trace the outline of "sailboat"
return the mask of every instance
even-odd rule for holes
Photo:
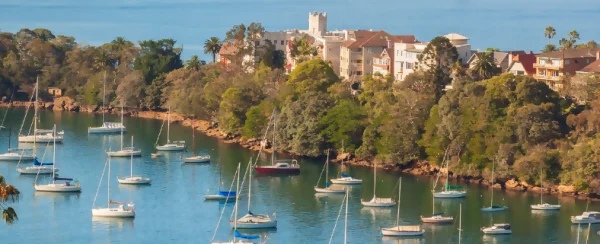
[[[275,213],[272,217],[267,214],[255,214],[251,212],[251,192],[252,172],[251,168],[252,164],[252,158],[250,160],[247,171],[249,175],[248,196],[248,213],[244,216],[239,219],[231,221],[233,227],[243,229],[257,229],[272,228],[276,228],[277,224],[277,220],[275,220]]]
[[[351,175],[347,174],[344,173],[344,162],[342,157],[342,161],[341,163],[342,169],[340,175],[340,177],[335,179],[331,179],[331,182],[335,184],[351,185],[362,184],[362,179],[357,179],[352,177]],[[344,154],[343,140],[342,143],[342,154]]]
[[[194,121],[192,121],[192,156],[190,157],[183,158],[183,162],[186,163],[206,163],[210,162],[210,156],[208,155],[200,155],[196,156],[195,153],[195,134]]]
[[[421,216],[421,218],[422,222],[427,223],[448,223],[453,222],[453,217],[451,216],[443,216],[444,212],[440,212],[436,213],[435,210],[435,198],[432,198],[432,216],[430,217],[425,217]]]
[[[222,178],[221,167],[219,167],[219,175],[218,194],[213,194],[205,195],[205,200],[209,200],[226,201],[233,201],[238,199],[239,198],[236,193],[238,192],[236,191],[230,191],[233,186],[233,185],[230,186],[229,191],[221,191],[220,185],[221,187]]]
[[[544,171],[540,170],[540,204],[531,205],[531,208],[534,210],[560,210],[561,206],[562,205],[555,205],[547,203],[546,204],[543,200],[543,177],[542,179],[543,172]]]
[[[414,225],[409,226],[407,225],[403,225],[401,226],[399,221],[400,217],[400,209],[401,191],[401,187],[402,179],[400,176],[399,181],[399,190],[397,216],[396,222],[396,226],[388,228],[383,228],[381,231],[384,236],[420,236],[424,234],[424,230],[420,227],[422,226]]]
[[[34,111],[34,115],[32,123],[34,124],[34,133],[27,135],[20,134],[18,138],[18,142],[24,143],[45,142],[43,143],[58,142],[62,142],[63,138],[64,131],[58,132],[56,130],[38,129],[37,124],[39,119],[38,114],[38,109],[39,105],[38,103],[39,85],[39,81],[36,77],[35,96]],[[23,122],[25,122],[26,115]]]
[[[159,151],[181,151],[186,149],[185,142],[186,141],[175,141],[171,142],[170,139],[170,114],[171,110],[169,106],[168,110],[167,119],[167,139],[166,144],[162,145],[156,145],[156,149]],[[158,138],[160,138],[160,132],[157,139],[157,144],[158,142]],[[162,125],[161,127],[161,132],[162,130]]]
[[[327,150],[327,157],[326,162],[323,169],[326,173],[325,182],[325,188],[322,188],[318,187],[323,171],[321,173],[318,181],[316,186],[314,186],[315,191],[319,193],[344,193],[345,191],[344,189],[340,188],[333,188],[329,185],[328,180],[329,170],[329,150]]]
[[[492,177],[491,186],[491,195],[490,206],[481,208],[481,211],[486,212],[492,212],[503,211],[505,210],[509,208],[506,206],[497,206],[493,205],[493,196],[494,190],[493,186],[495,182],[494,174],[495,172],[495,159],[493,162]]]
[[[134,176],[133,173],[133,155],[134,157],[133,153],[130,157],[130,176],[126,177],[119,177],[117,178],[119,183],[124,184],[149,184],[151,183],[151,179],[146,177],[140,176]],[[131,144],[133,145],[134,138],[132,135],[131,140]]]
[[[361,200],[361,204],[368,207],[390,207],[396,204],[392,198],[377,198],[376,193],[376,189],[377,181],[376,175],[377,167],[376,169],[376,164],[374,161],[373,165],[374,177],[374,187],[373,198],[369,201],[365,201]]]
[[[7,128],[4,125],[5,121],[6,123],[6,118],[9,111],[10,111],[12,100],[14,96],[14,87],[11,91],[11,96],[7,104],[9,105],[5,112],[5,113],[1,122],[0,123],[0,130]]]
[[[122,120],[121,121],[120,123],[114,122],[105,122],[105,101],[106,79],[106,71],[104,72],[103,91],[102,113],[102,125],[99,127],[88,127],[88,132],[89,134],[110,133],[114,133],[121,132],[121,133],[126,130]]]
[[[273,114],[273,140],[271,160],[271,165],[260,166],[256,166],[255,169],[258,173],[265,173],[267,174],[272,173],[276,174],[280,173],[287,174],[296,174],[300,173],[300,167],[296,160],[291,160],[291,165],[289,160],[276,160],[275,154],[276,148],[276,112],[274,109]]]
[[[123,134],[125,130],[124,126],[121,130],[120,141],[120,150],[116,151],[108,151],[106,152],[108,156],[115,157],[124,157],[137,156],[141,156],[141,149],[135,148],[133,143],[133,139],[130,147],[123,147]],[[123,124],[123,120],[124,108],[122,104],[121,109],[121,123],[119,124]]]
[[[98,193],[97,190],[94,200],[92,208],[92,216],[99,217],[104,217],[127,218],[131,218],[135,217],[134,204],[130,203],[125,206],[126,203],[114,201],[110,200],[110,169],[111,159],[112,158],[108,157],[104,168],[106,171],[106,166],[108,165],[107,190],[107,207],[103,208],[95,208],[95,204]],[[98,189],[99,189],[102,182],[102,179],[104,175],[104,169],[102,176],[100,180]],[[117,207],[111,207],[111,205],[117,205]]]
[[[336,219],[336,221],[330,237],[329,242],[331,244],[334,236],[337,225],[338,222],[341,214],[341,211],[345,204],[345,209],[344,228],[344,239],[343,243],[346,244],[347,242],[347,237],[348,217],[348,210],[349,192],[347,188],[345,191],[345,195],[340,207],[339,213]]]
[[[79,182],[75,181],[71,178],[62,178],[56,177],[54,168],[56,163],[56,143],[54,143],[53,148],[54,152],[53,153],[53,161],[52,168],[53,166],[52,175],[52,183],[48,184],[37,184],[37,177],[35,182],[34,187],[36,191],[45,192],[81,192],[81,187]],[[54,125],[54,130],[56,130],[56,125]],[[56,183],[58,182],[64,182],[62,183]]]
[[[244,239],[256,239],[260,237],[256,236],[249,236],[240,234],[237,230],[238,229],[236,221],[233,221],[234,237],[232,241],[223,242],[217,241],[211,241],[212,244],[251,244],[254,242],[247,242],[240,239],[240,240],[236,241],[236,237]],[[240,185],[240,176],[241,164],[238,164],[238,165],[235,176],[237,177],[237,182],[236,191],[239,191]],[[234,209],[234,218],[237,219],[238,213],[238,202],[239,195],[234,195],[236,203]],[[225,208],[223,208],[220,218],[212,238],[214,240],[215,235],[218,229],[219,223],[220,225],[220,220],[224,212]]]
[[[444,188],[441,192],[433,192],[433,196],[436,198],[461,198],[466,196],[466,191],[462,190],[457,190],[461,188],[460,186],[451,186],[449,183],[449,168],[447,160],[446,161],[447,154],[449,147],[448,147],[446,151],[446,155],[444,155],[444,161],[442,161],[446,163],[446,182]],[[441,174],[438,174],[438,176],[436,180],[436,185],[439,179],[440,175]]]
[[[7,153],[0,154],[0,161],[12,161],[29,160],[33,160],[34,156],[30,149],[15,148],[11,148],[11,141],[12,131],[13,130],[9,129],[8,144],[8,149]]]

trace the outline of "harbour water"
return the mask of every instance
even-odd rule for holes
[[[119,146],[119,135],[87,135],[87,127],[101,124],[101,116],[76,113],[41,111],[41,128],[51,128],[54,123],[65,132],[64,144],[57,144],[57,165],[60,169],[60,176],[78,178],[83,188],[80,194],[35,193],[32,184],[36,176],[21,176],[15,170],[17,162],[0,162],[0,174],[23,193],[18,202],[8,204],[16,209],[20,219],[10,228],[0,222],[0,241],[5,243],[208,243],[211,239],[221,212],[225,209],[215,240],[230,240],[233,235],[229,222],[234,205],[203,201],[204,194],[216,192],[219,179],[219,167],[222,167],[223,188],[229,188],[238,161],[245,167],[250,157],[256,157],[257,153],[232,144],[225,144],[216,139],[196,133],[196,153],[209,153],[212,158],[211,164],[183,164],[180,159],[181,153],[170,153],[163,159],[150,158],[162,121],[125,117],[126,132],[124,141],[127,145],[131,135],[135,135],[135,145],[143,150],[143,157],[134,159],[134,173],[152,177],[152,186],[126,186],[117,184],[116,177],[129,175],[129,159],[112,159],[111,199],[135,203],[136,218],[131,220],[91,218],[91,209],[97,188],[98,192],[97,206],[106,206],[106,182],[98,190],[98,183],[106,160],[105,151]],[[432,214],[432,201],[436,206],[436,212],[442,211],[458,220],[459,204],[463,206],[463,223],[462,243],[575,243],[579,232],[581,244],[585,242],[587,226],[581,226],[581,231],[569,221],[570,216],[577,215],[586,209],[586,202],[564,197],[544,196],[549,203],[562,203],[562,210],[553,212],[537,212],[530,210],[530,205],[539,202],[539,194],[495,191],[495,204],[509,206],[508,211],[496,213],[482,213],[479,208],[489,205],[491,191],[478,185],[467,185],[468,197],[458,200],[432,200],[431,189],[434,178],[403,175],[401,224],[420,224],[419,216]],[[257,213],[276,213],[279,228],[268,231],[240,231],[245,234],[256,234],[268,237],[268,243],[328,243],[344,196],[316,196],[313,189],[322,170],[323,160],[299,159],[302,173],[296,176],[274,177],[252,177],[252,212]],[[364,180],[364,184],[350,188],[348,231],[348,243],[458,243],[458,221],[447,225],[423,225],[425,236],[414,239],[401,239],[382,237],[378,228],[395,225],[396,208],[375,209],[362,207],[359,199],[370,199],[373,194],[372,168],[354,167],[348,170],[353,176]],[[397,174],[380,170],[378,174],[378,197],[397,197]],[[479,227],[508,221],[512,226],[513,234],[509,236],[483,236]],[[4,126],[13,128],[12,142],[17,140],[16,131],[21,126],[24,110],[12,110]],[[191,145],[191,128],[173,124],[171,131],[171,140],[185,140]],[[331,243],[343,243],[343,212]],[[600,243],[599,226],[591,227],[590,243]],[[0,131],[0,150],[6,151],[8,131]],[[52,158],[52,146],[39,145],[40,151],[47,150],[45,162]],[[245,214],[247,207],[247,193],[240,202],[240,212]],[[340,169],[338,165],[332,165],[329,175],[337,175]],[[600,210],[600,204],[589,203],[588,210]],[[261,155],[260,162],[267,163],[270,155]],[[107,121],[119,121],[118,116],[107,116]],[[50,178],[39,178],[38,181],[45,182]]]
[[[85,1],[65,0],[5,0],[0,2],[0,30],[14,32],[22,28],[46,28],[57,34],[72,36],[79,42],[97,45],[112,41],[116,36],[122,36],[134,42],[151,39],[174,38],[184,49],[183,58],[187,59],[192,55],[200,55],[202,59],[209,60],[209,55],[203,54],[203,42],[214,35],[223,39],[227,30],[240,23],[261,22],[268,31],[295,29],[307,29],[308,12],[316,11],[328,13],[328,30],[363,29],[383,30],[395,34],[413,34],[418,40],[427,41],[436,36],[456,32],[470,38],[473,49],[499,48],[503,50],[521,50],[539,52],[548,41],[543,34],[544,28],[549,25],[555,27],[557,34],[553,41],[555,45],[572,30],[578,30],[582,39],[577,43],[585,43],[590,40],[600,41],[600,34],[596,25],[600,10],[597,0],[578,0],[574,1],[554,0],[505,0],[501,2],[490,0],[432,0],[410,1],[382,0],[376,2],[361,0],[200,0],[173,0],[169,1],[147,0],[89,0]]]

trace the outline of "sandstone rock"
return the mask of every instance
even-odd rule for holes
[[[575,186],[571,186],[559,185],[558,187],[558,191],[562,193],[575,193],[576,191],[574,187]]]
[[[502,187],[502,185],[498,183],[497,183],[493,185],[493,188],[497,189],[501,189]]]
[[[44,108],[49,109],[53,109],[54,105],[54,103],[52,102],[48,102],[44,104]]]

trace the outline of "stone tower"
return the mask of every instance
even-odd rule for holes
[[[309,27],[308,31],[311,35],[316,36],[321,36],[325,34],[327,30],[327,17],[326,12],[320,13],[316,12],[309,12]]]

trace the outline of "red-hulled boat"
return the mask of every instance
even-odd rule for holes
[[[291,160],[291,164],[286,162],[281,162],[284,161],[290,161],[288,160],[282,160],[272,165],[262,166],[256,166],[255,169],[258,173],[271,174],[296,174],[300,173],[300,167],[297,162],[296,160]]]

